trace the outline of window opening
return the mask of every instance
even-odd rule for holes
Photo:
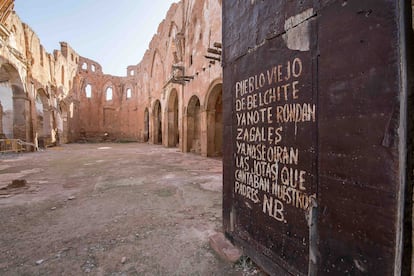
[[[112,87],[108,87],[106,90],[106,101],[111,101],[113,97],[113,92]]]
[[[91,98],[92,96],[92,88],[90,84],[87,84],[85,88],[85,92],[86,98]]]

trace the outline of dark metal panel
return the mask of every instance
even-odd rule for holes
[[[225,145],[223,161],[224,173],[223,206],[224,229],[230,238],[243,247],[251,257],[272,275],[392,275],[398,266],[399,204],[401,192],[401,140],[398,130],[401,125],[400,110],[400,58],[398,20],[400,10],[394,1],[379,0],[263,1],[247,1],[223,0],[223,24],[224,110],[225,138],[232,137],[232,142]],[[288,158],[275,161],[275,152],[287,148]],[[275,88],[277,100],[261,102]],[[305,203],[292,204],[293,196],[298,194]],[[274,67],[277,76],[274,82],[269,81]],[[301,182],[290,182],[290,177],[297,178]],[[267,157],[261,158],[261,149]],[[287,91],[284,99],[283,88]]]
[[[315,86],[313,70],[316,52],[312,42],[316,31],[313,21],[314,14],[309,1],[225,1],[223,8],[229,14],[224,13],[223,39],[225,47],[224,60],[224,93],[232,97],[224,97],[224,110],[229,111],[225,119],[225,125],[232,125],[233,142],[225,147],[234,151],[224,158],[224,225],[227,232],[238,244],[243,245],[256,261],[264,264],[269,272],[279,275],[286,274],[307,275],[309,265],[309,240],[310,230],[308,222],[312,201],[316,196],[316,109]]]
[[[337,275],[393,275],[394,269],[397,229],[397,213],[399,184],[398,128],[399,105],[398,50],[398,38],[395,1],[333,1],[320,9],[318,40],[320,57],[318,65],[319,75],[319,150],[318,154],[320,162],[318,205],[321,211],[318,222],[320,246],[320,262],[318,274],[323,275],[333,273]]]

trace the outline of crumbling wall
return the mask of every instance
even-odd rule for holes
[[[407,102],[407,70],[412,69],[407,64],[406,47],[413,48],[406,41],[406,31],[412,27],[406,16],[407,1],[321,1],[245,1],[229,0],[224,2],[223,17],[225,133],[233,141],[226,144],[223,162],[223,207],[224,229],[245,251],[271,275],[409,275],[409,266],[403,262],[405,253],[411,258],[410,249],[402,246],[411,230],[401,219],[411,224],[412,217],[402,213],[411,203],[410,193],[406,193],[406,186],[412,186],[412,182],[406,180],[407,109],[411,107]],[[259,111],[257,118],[245,120],[243,116]],[[285,146],[285,158],[273,152],[282,151]],[[265,96],[272,93],[272,101],[263,100]]]
[[[47,53],[42,45],[40,40],[36,33],[13,12],[6,16],[2,13],[2,23],[0,27],[0,70],[2,74],[2,85],[4,89],[12,92],[2,94],[3,102],[13,102],[12,107],[7,111],[12,113],[13,133],[9,136],[39,145],[40,135],[45,136],[45,145],[67,142],[69,138],[69,132],[68,117],[72,102],[69,95],[73,85],[73,81],[77,73],[79,56],[66,43],[62,41],[60,51],[55,50],[53,54]],[[41,104],[42,112],[46,111],[47,119],[41,117],[36,109],[36,103],[38,108]],[[44,127],[49,133],[41,133],[37,131]]]
[[[216,85],[220,85],[222,81],[222,72],[220,64],[220,54],[216,55],[216,60],[212,60],[205,57],[208,48],[213,48],[215,43],[221,44],[221,1],[206,1],[202,0],[192,1],[185,0],[172,5],[167,13],[166,17],[159,25],[156,33],[153,37],[141,61],[136,65],[127,66],[126,76],[116,77],[103,74],[101,68],[95,62],[82,57],[79,64],[79,78],[74,95],[79,102],[79,115],[80,121],[79,136],[101,136],[107,132],[114,139],[130,139],[144,142],[148,140],[152,143],[161,143],[165,146],[179,146],[182,151],[193,151],[207,156],[208,113],[206,109],[208,98]],[[187,114],[187,109],[193,97],[198,98],[199,114],[194,126],[201,132],[198,141],[188,141],[188,136],[193,130],[194,123],[190,123],[193,117]],[[110,81],[114,87],[114,97],[112,101],[107,101],[103,95],[106,88],[105,84]],[[93,94],[92,98],[85,97],[85,88],[88,83],[93,86]],[[154,108],[161,105],[161,114],[154,112]],[[95,64],[96,70],[92,72],[90,64]],[[145,114],[149,114],[149,119],[145,120]],[[116,118],[117,120],[110,119],[108,124],[108,118]],[[87,64],[82,68],[83,62]]]
[[[61,42],[60,49],[50,53],[46,52],[35,32],[26,24],[22,23],[16,14],[11,14],[5,24],[4,42],[8,46],[1,49],[0,56],[4,58],[4,63],[11,63],[16,72],[25,96],[21,97],[18,109],[23,109],[20,117],[22,138],[35,142],[39,139],[44,139],[46,144],[79,140],[124,140],[149,141],[153,143],[161,143],[166,146],[179,146],[182,151],[191,151],[207,155],[208,120],[213,120],[215,110],[207,111],[207,104],[210,94],[214,94],[213,99],[219,99],[216,87],[221,87],[221,77],[220,54],[216,55],[215,60],[206,59],[207,49],[221,43],[221,1],[190,1],[184,0],[171,6],[165,18],[160,24],[143,58],[138,64],[128,66],[126,76],[121,77],[104,74],[101,67],[97,62],[80,56],[65,42]],[[186,114],[192,98],[197,115]],[[112,99],[106,99],[106,89],[112,87]],[[194,141],[186,138],[194,131],[198,132]],[[88,84],[91,88],[90,97],[85,95]],[[153,112],[155,106],[160,107],[161,111]],[[211,106],[221,106],[212,102]]]
[[[103,74],[101,66],[97,62],[81,57],[79,64],[79,70],[76,94],[74,96],[79,103],[79,114],[75,121],[78,121],[79,131],[78,139],[82,141],[101,141],[108,140],[122,136],[120,127],[119,127],[122,96],[122,87],[121,78],[105,74]],[[112,89],[112,99],[106,100],[106,89]]]

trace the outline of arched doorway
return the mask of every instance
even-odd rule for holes
[[[168,104],[168,147],[176,147],[179,143],[179,139],[178,118],[178,97],[176,89],[173,89],[170,93]]]
[[[149,113],[148,108],[145,108],[144,115],[144,142],[148,142],[149,140]]]
[[[194,95],[190,100],[187,109],[187,147],[188,151],[196,153],[201,153],[201,143],[200,139],[201,135],[200,116],[200,102],[198,97]]]
[[[19,73],[14,66],[6,62],[1,64],[5,60],[0,60],[0,108],[2,111],[0,114],[1,127],[0,131],[0,135],[2,138],[19,139],[28,142],[32,141],[32,135],[30,131],[31,118],[30,113],[30,101],[24,90]]]
[[[0,139],[6,138],[10,139],[14,138],[13,125],[14,118],[13,103],[13,92],[7,81],[0,84]]]
[[[159,100],[156,100],[153,110],[153,143],[156,144],[162,144],[162,112],[161,105]]]
[[[51,124],[52,123],[51,118],[51,114],[49,106],[48,98],[44,89],[38,89],[37,91],[35,104],[36,108],[37,121],[36,134],[38,141],[38,145],[43,148],[52,143],[51,134],[52,127]]]
[[[214,157],[218,156],[222,156],[223,135],[222,100],[222,83],[217,84],[213,87],[208,95],[207,104],[207,156]]]
[[[57,138],[57,140],[58,138],[60,143],[67,143],[69,142],[69,138],[68,111],[69,109],[67,103],[66,103],[62,101],[59,105],[59,110],[57,122],[57,130],[58,128]]]

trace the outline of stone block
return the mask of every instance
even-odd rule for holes
[[[230,241],[226,239],[223,233],[219,232],[209,237],[209,241],[210,245],[215,252],[222,258],[226,261],[233,263],[237,262],[240,258],[242,255],[242,251],[231,243]]]

